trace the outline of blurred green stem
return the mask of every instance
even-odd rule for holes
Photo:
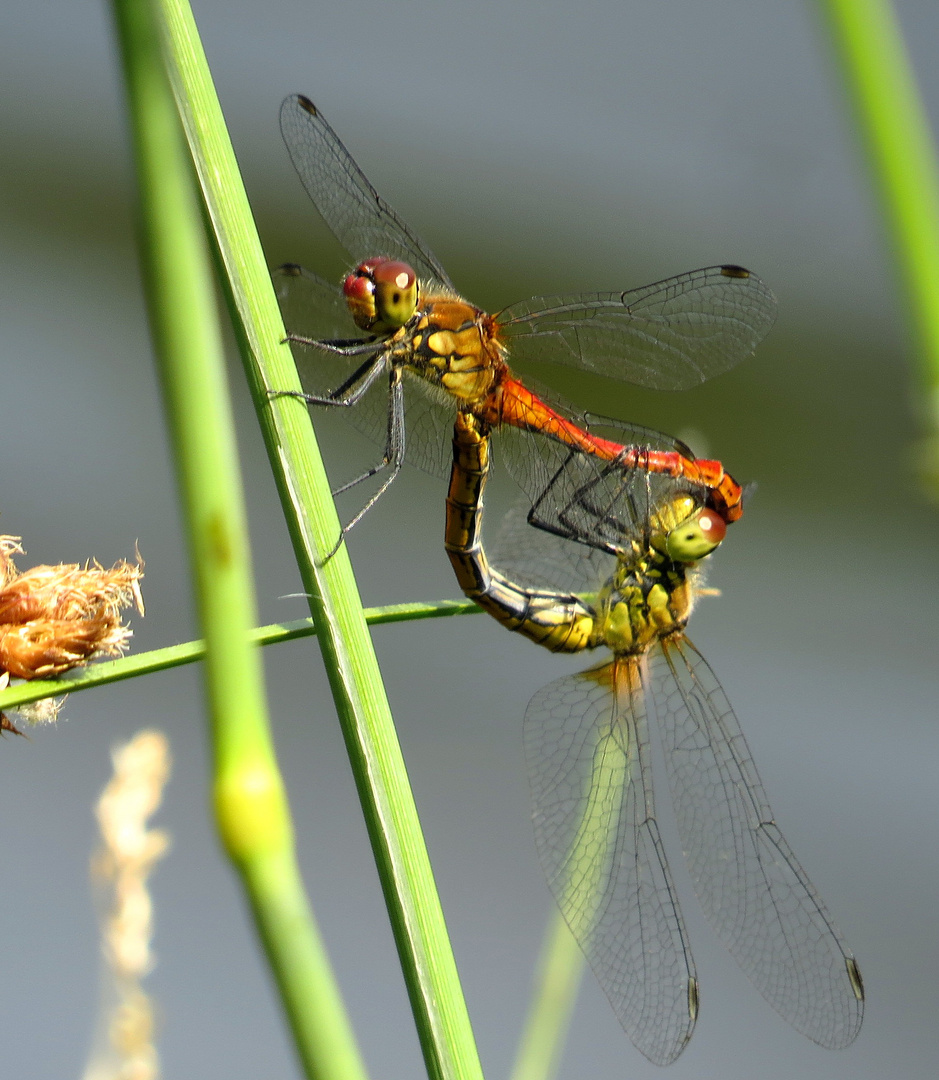
[[[818,0],[841,65],[846,88],[867,151],[869,163],[893,245],[912,318],[915,349],[920,362],[921,410],[927,438],[920,464],[934,491],[939,496],[939,171],[934,140],[895,14],[888,0]]]
[[[267,723],[259,654],[248,635],[255,620],[246,523],[211,271],[192,177],[164,64],[158,8],[154,0],[115,0],[114,10],[128,96],[139,194],[140,249],[147,303],[185,511],[199,614],[206,641],[206,677],[214,758],[214,804],[221,838],[245,885],[260,934],[277,980],[307,1076],[362,1080],[365,1074],[304,893],[295,857],[291,821]]]
[[[513,1069],[510,1075],[511,1080],[550,1080],[557,1072],[584,968],[584,956],[559,910],[555,909],[547,925],[534,983],[534,993]]]
[[[215,241],[234,325],[311,610],[363,810],[429,1075],[436,1080],[481,1080],[481,1070],[436,887],[391,715],[345,545],[326,560],[341,532],[305,403],[292,398],[269,399],[269,391],[301,389],[259,241],[191,11],[184,0],[161,0],[168,30],[171,77]]]

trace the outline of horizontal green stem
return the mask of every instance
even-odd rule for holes
[[[23,682],[0,692],[0,711],[46,698],[93,688],[130,678],[200,661],[205,657],[205,642],[201,639],[77,668],[60,678]],[[483,610],[470,600],[450,600],[430,603],[415,602],[364,609],[366,623],[374,625],[479,613]],[[317,630],[311,618],[258,627],[250,632],[249,639],[253,644],[264,646],[317,635]]]

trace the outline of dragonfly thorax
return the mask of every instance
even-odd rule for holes
[[[697,572],[692,565],[675,561],[650,550],[649,557],[643,559],[621,558],[613,577],[597,598],[598,624],[602,626],[604,642],[617,656],[646,653],[655,641],[683,631],[691,614],[694,598],[694,582]]]
[[[396,349],[396,361],[402,360],[422,378],[445,389],[452,396],[482,410],[493,390],[498,387],[508,370],[495,334],[492,319],[475,306],[456,296],[435,295],[424,298],[416,322],[407,328]]]

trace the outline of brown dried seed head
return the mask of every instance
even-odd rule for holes
[[[22,625],[0,625],[0,666],[14,676],[25,679],[46,678],[59,674],[85,661],[95,654],[120,655],[127,644],[132,632],[121,624],[118,617],[97,617],[76,621],[69,620],[35,619]]]
[[[138,554],[138,564],[122,562],[107,570],[94,562],[83,567],[77,564],[41,565],[18,574],[12,561],[11,553],[21,551],[14,537],[0,537],[0,669],[24,679],[57,675],[97,654],[119,655],[126,647],[132,632],[121,622],[121,610],[131,604],[143,615],[143,604],[139,583],[144,568]]]

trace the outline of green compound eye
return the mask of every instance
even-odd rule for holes
[[[664,545],[666,554],[676,562],[693,562],[705,557],[717,548],[726,534],[726,523],[713,511],[705,509],[667,534]]]
[[[343,292],[356,325],[362,329],[377,334],[391,334],[407,323],[416,309],[418,301],[418,286],[415,272],[407,263],[382,257],[369,260],[359,265],[344,281]]]
[[[406,263],[388,260],[375,266],[373,277],[375,284],[375,304],[378,317],[381,323],[389,329],[396,329],[406,324],[413,314],[417,306],[418,291],[416,275],[412,268]]]

